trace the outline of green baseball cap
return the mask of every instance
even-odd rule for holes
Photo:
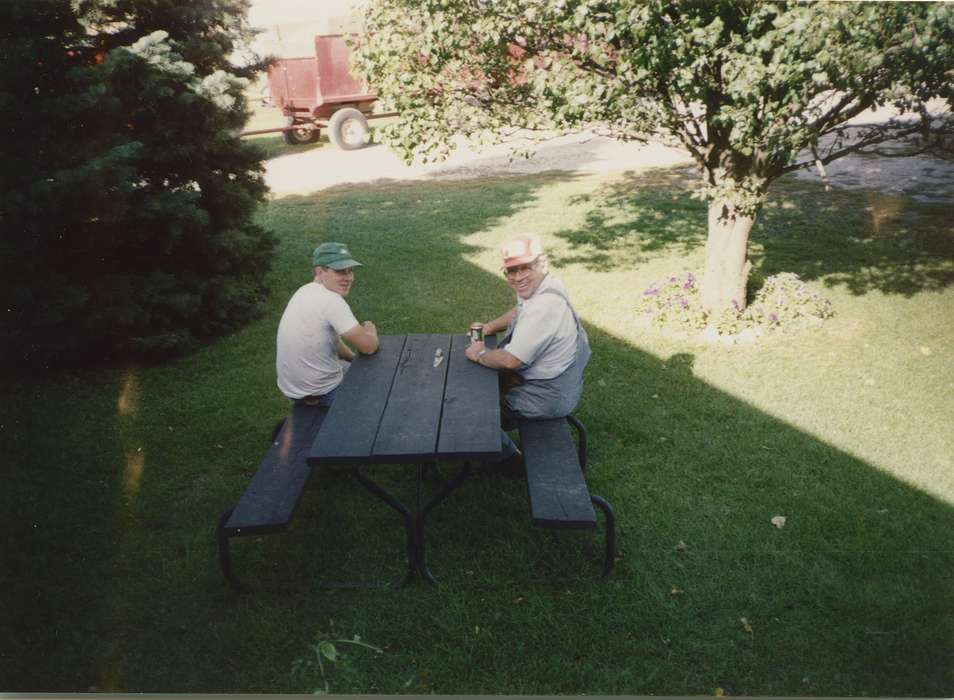
[[[313,254],[313,266],[318,267],[327,267],[332,269],[339,270],[358,266],[362,266],[362,264],[353,259],[350,252],[345,244],[337,242],[328,242],[320,245],[316,248]]]

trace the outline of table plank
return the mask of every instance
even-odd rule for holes
[[[450,350],[450,335],[409,334],[402,353],[374,445],[371,462],[409,463],[434,459],[440,424],[440,415]],[[435,367],[435,354],[439,349],[441,360]]]
[[[470,343],[468,335],[456,335],[452,338],[447,381],[444,394],[438,450],[442,458],[450,460],[489,459],[499,457],[501,449],[499,386],[497,372],[468,360],[464,351]],[[494,338],[488,338],[488,346],[495,346]]]
[[[333,406],[317,435],[307,461],[313,466],[322,463],[352,464],[367,462],[372,453],[381,417],[385,409],[389,393],[405,344],[405,335],[379,336],[379,349],[374,355],[356,355],[351,367],[339,387]]]

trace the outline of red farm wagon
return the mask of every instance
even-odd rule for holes
[[[350,73],[350,52],[344,34],[323,34],[314,37],[315,56],[278,59],[268,70],[268,88],[270,105],[280,109],[285,118],[285,127],[243,132],[243,136],[281,131],[288,144],[308,144],[318,140],[322,128],[327,130],[330,141],[342,149],[351,151],[367,144],[369,132],[368,118],[391,116],[397,113],[371,113],[377,96]]]

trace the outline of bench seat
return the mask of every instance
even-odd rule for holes
[[[289,415],[280,426],[249,485],[235,507],[222,515],[219,520],[218,533],[219,564],[225,577],[236,589],[241,587],[231,568],[229,538],[282,532],[287,531],[311,474],[307,459],[311,446],[328,410],[324,407],[296,403]]]
[[[603,570],[604,576],[611,570],[615,559],[615,517],[609,503],[601,497],[591,495],[584,476],[586,440],[585,429],[577,419],[569,417],[543,420],[517,419],[517,426],[520,436],[525,468],[531,519],[535,526],[559,529],[595,529],[597,525],[594,504],[603,511],[606,522],[606,547]],[[578,429],[580,448],[575,445],[569,430],[570,423]]]

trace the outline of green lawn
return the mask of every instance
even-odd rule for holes
[[[823,193],[817,184],[788,180],[776,187],[754,235],[752,255],[758,274],[793,271],[833,301],[837,316],[810,332],[767,339],[754,346],[709,346],[660,335],[634,324],[635,299],[652,280],[701,266],[705,205],[688,197],[685,173],[677,170],[613,176],[550,175],[462,182],[350,187],[271,201],[260,217],[280,238],[267,316],[175,363],[3,379],[3,541],[0,691],[308,692],[323,685],[315,668],[293,673],[295,661],[313,658],[314,639],[360,639],[384,652],[337,643],[345,658],[325,670],[334,693],[417,693],[950,696],[954,691],[954,208],[862,193]],[[309,276],[310,251],[320,240],[345,240],[365,266],[349,299],[359,319],[373,319],[382,333],[465,331],[470,321],[495,316],[513,300],[498,270],[497,247],[506,237],[529,230],[542,234],[590,332],[594,353],[578,415],[590,429],[590,487],[613,503],[619,519],[619,561],[610,579],[599,581],[600,535],[532,529],[522,482],[503,478],[472,479],[429,519],[429,558],[440,587],[331,589],[327,583],[397,579],[402,571],[403,536],[393,513],[338,470],[317,473],[288,535],[234,541],[235,567],[261,588],[253,595],[233,594],[219,574],[215,558],[214,523],[242,494],[287,403],[274,385],[274,335],[285,301]],[[409,497],[413,484],[399,472],[380,468],[373,473]]]

